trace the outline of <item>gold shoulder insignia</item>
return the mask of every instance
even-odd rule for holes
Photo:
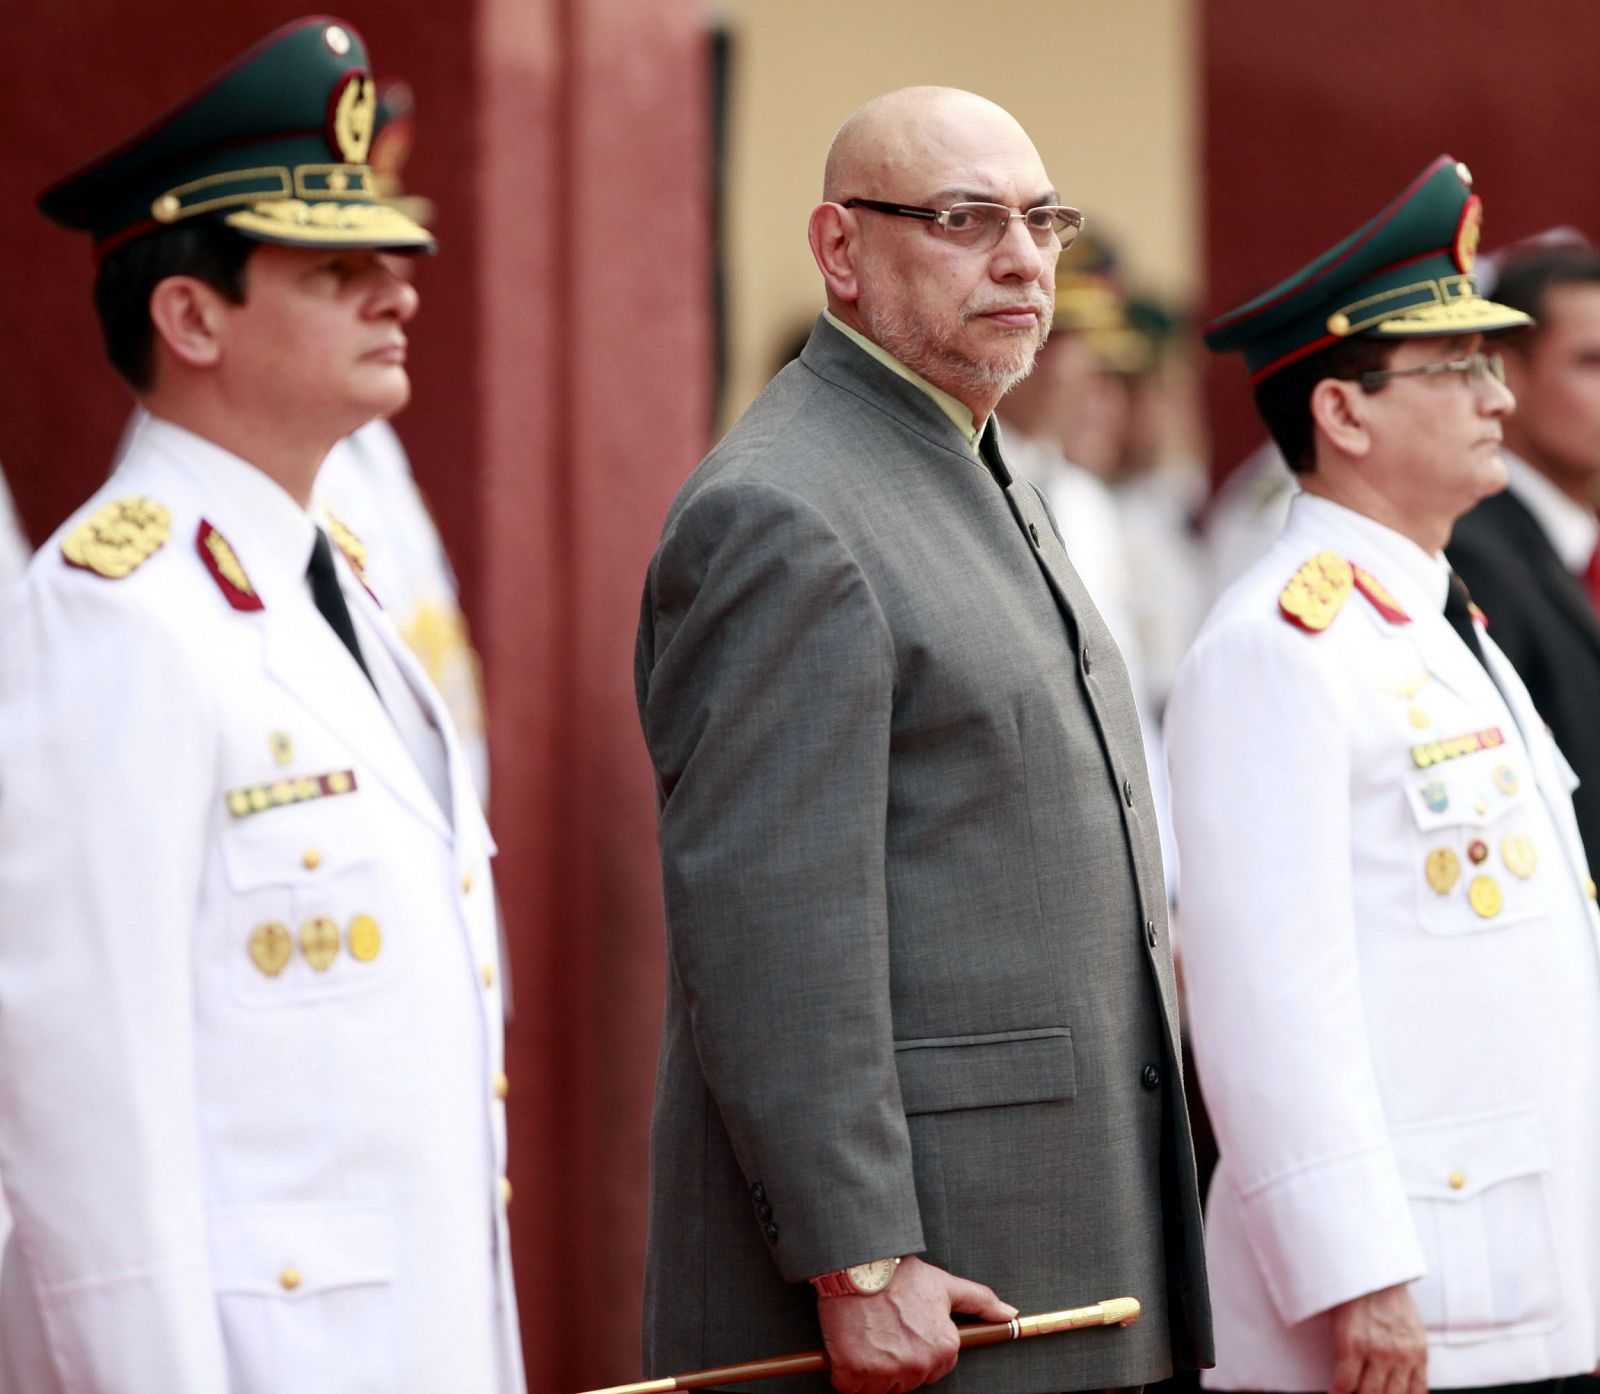
[[[265,605],[250,581],[233,549],[221,532],[206,520],[202,518],[196,537],[197,549],[203,562],[227,600],[235,609],[243,611],[260,611]]]
[[[1319,553],[1303,564],[1280,593],[1279,608],[1285,618],[1308,632],[1317,633],[1326,629],[1337,616],[1350,594],[1354,584],[1353,569],[1347,561],[1329,549]]]
[[[170,534],[170,514],[166,508],[153,500],[139,496],[127,496],[105,505],[82,522],[62,540],[61,551],[67,563],[110,579],[121,579],[130,574],[165,544]]]
[[[332,539],[342,552],[358,575],[365,579],[365,570],[367,559],[367,549],[364,543],[339,519],[330,512],[326,514]]]
[[[1406,624],[1410,622],[1410,617],[1381,582],[1369,572],[1352,563],[1352,569],[1354,585],[1366,598],[1376,611],[1391,624]]]

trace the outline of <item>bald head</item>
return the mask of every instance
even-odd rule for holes
[[[909,198],[932,177],[936,182],[956,180],[990,169],[997,161],[1008,167],[1033,166],[1033,182],[1044,182],[1043,168],[1032,142],[1018,122],[1000,106],[971,92],[948,87],[918,86],[895,90],[869,101],[847,119],[832,141],[825,166],[823,200],[836,203],[853,196]]]

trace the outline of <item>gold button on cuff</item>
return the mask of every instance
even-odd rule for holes
[[[503,1176],[499,1180],[499,1191],[502,1204],[508,1208],[512,1200],[513,1190],[508,1178]]]
[[[321,865],[322,858],[320,852],[313,848],[304,851],[301,859],[303,867],[308,870],[314,870]]]
[[[284,1268],[279,1276],[280,1285],[286,1291],[294,1291],[300,1287],[303,1279],[299,1269],[291,1265]]]
[[[483,983],[485,988],[492,987],[495,981],[495,970],[492,964],[485,962],[481,967],[481,974]]]
[[[1463,1172],[1458,1169],[1450,1171],[1447,1181],[1452,1190],[1460,1190],[1466,1185],[1466,1178]]]
[[[499,1100],[505,1100],[509,1092],[509,1078],[504,1072],[496,1072],[492,1079],[494,1097]]]

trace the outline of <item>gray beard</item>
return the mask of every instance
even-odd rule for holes
[[[1031,343],[1019,333],[1015,352],[1004,359],[976,361],[950,347],[948,337],[932,332],[909,314],[880,310],[862,315],[869,336],[919,376],[959,396],[962,391],[998,398],[1032,372],[1049,327]]]

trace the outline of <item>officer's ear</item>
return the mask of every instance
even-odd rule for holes
[[[220,331],[223,317],[231,306],[217,289],[194,277],[174,274],[159,281],[151,293],[149,315],[155,333],[168,352],[179,361],[193,368],[214,367],[221,357]]]
[[[1309,406],[1315,428],[1340,454],[1363,459],[1371,449],[1372,439],[1369,427],[1366,395],[1358,382],[1324,377],[1312,389]]]

